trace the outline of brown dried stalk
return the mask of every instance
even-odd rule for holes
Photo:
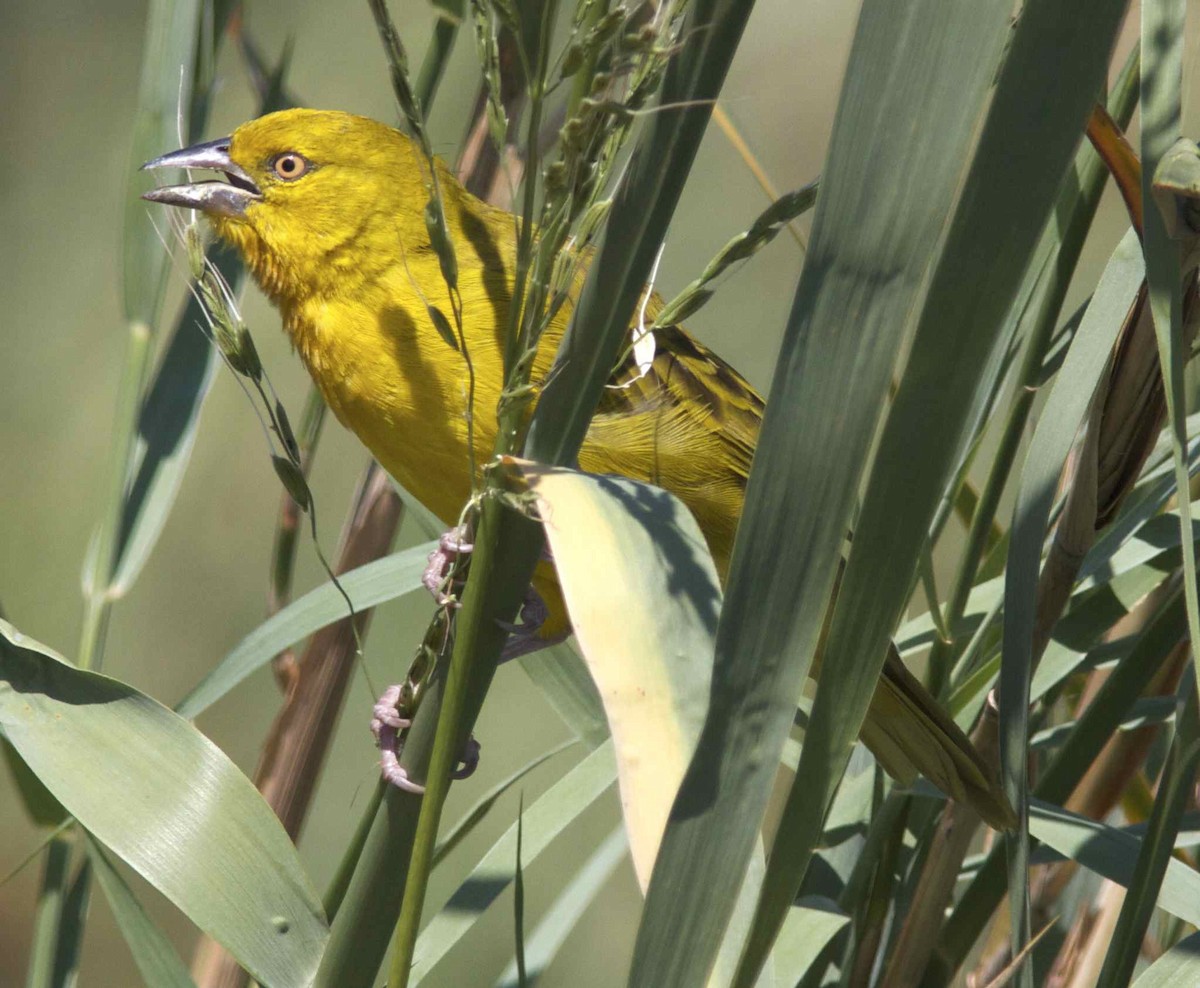
[[[1067,962],[1060,968],[1057,963],[1047,979],[1047,988],[1090,988],[1096,984],[1104,963],[1124,900],[1125,888],[1105,880],[1095,908],[1085,911],[1078,922],[1078,932],[1073,928],[1069,939],[1074,941]]]
[[[982,820],[978,812],[967,802],[950,802],[940,818],[910,906],[880,984],[886,988],[894,986],[915,986],[920,982],[936,944],[936,937],[964,860]],[[983,716],[970,737],[981,757],[989,764],[999,764],[998,713],[994,695],[989,696]]]

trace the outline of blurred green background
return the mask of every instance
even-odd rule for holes
[[[32,0],[0,2],[0,59],[5,78],[0,118],[0,308],[5,318],[0,373],[0,498],[0,606],[17,628],[70,656],[76,653],[81,610],[79,577],[85,545],[101,510],[116,389],[126,340],[120,301],[121,215],[130,180],[129,150],[146,9],[138,0],[54,6]],[[104,670],[171,705],[264,616],[267,569],[279,492],[256,416],[236,383],[222,370],[206,406],[192,463],[166,531],[141,578],[114,612]],[[822,162],[857,4],[759,0],[726,87],[723,104],[781,192],[812,181]],[[288,85],[308,104],[396,120],[383,57],[365,2],[263,1],[248,5],[247,27],[272,60],[290,36],[296,43]],[[689,327],[764,389],[791,302],[803,254],[786,233],[727,281]],[[763,193],[727,140],[711,126],[668,239],[658,279],[661,292],[670,297],[767,204]],[[360,814],[377,770],[367,725],[372,698],[359,675],[299,847],[316,885],[323,889]],[[480,774],[454,791],[445,818],[452,821],[484,788],[567,732],[519,668],[502,670],[476,733],[485,750]],[[621,979],[637,917],[638,897],[631,869],[625,864],[541,984],[612,985]],[[264,671],[202,718],[199,725],[250,774],[279,698],[271,676]],[[366,458],[360,445],[331,419],[312,475],[323,547],[332,554],[346,504]],[[377,683],[401,677],[433,606],[424,595],[415,595],[381,609],[371,630],[366,660]],[[607,833],[619,813],[614,792],[602,808],[569,832],[527,875],[527,922],[534,921],[582,853]],[[23,982],[40,868],[36,862],[0,888],[0,986]],[[454,159],[478,81],[470,30],[463,30],[432,117],[431,134],[439,153]],[[273,382],[296,420],[308,384],[268,304],[251,288],[243,309]],[[446,965],[438,984],[490,984],[511,955],[511,898],[506,895],[485,922],[489,935]],[[137,985],[138,976],[102,899],[96,894],[84,949],[83,985]],[[440,903],[469,865],[517,813],[514,792],[436,874],[429,904]],[[0,776],[0,875],[15,867],[42,838],[24,817],[6,773]],[[254,112],[241,66],[227,49],[209,137],[224,135]],[[414,64],[419,62],[433,20],[423,0],[403,0],[392,5]],[[164,901],[140,886],[153,913],[188,958],[196,931]],[[1083,269],[1093,276],[1124,222],[1112,197]],[[581,753],[560,755],[525,782],[526,804]],[[302,547],[297,591],[322,580],[311,546]],[[184,283],[176,275],[164,322],[173,322]],[[399,544],[421,538],[408,523]]]

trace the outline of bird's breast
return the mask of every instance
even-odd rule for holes
[[[288,312],[284,323],[312,378],[338,419],[364,443],[385,469],[426,506],[445,521],[452,524],[470,494],[471,461],[467,436],[473,433],[477,462],[481,464],[495,437],[494,407],[498,390],[489,385],[493,373],[487,365],[478,368],[472,428],[468,429],[469,380],[462,357],[444,342],[422,309],[398,300],[373,304],[366,301],[310,301]]]

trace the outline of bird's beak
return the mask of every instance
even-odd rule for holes
[[[190,184],[160,187],[143,194],[141,198],[154,202],[198,210],[211,214],[235,217],[244,215],[247,206],[262,199],[262,193],[249,174],[230,158],[230,138],[225,138],[199,144],[163,155],[144,164],[141,170],[168,168],[188,169],[195,168],[210,169],[224,173],[226,181],[208,180]]]

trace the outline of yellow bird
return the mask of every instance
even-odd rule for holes
[[[383,123],[340,112],[292,109],[251,120],[228,137],[167,154],[147,164],[147,168],[205,168],[223,173],[223,179],[155,189],[145,199],[203,211],[221,237],[237,248],[260,286],[282,313],[284,327],[329,406],[393,477],[447,524],[453,523],[471,492],[463,357],[448,346],[428,315],[427,302],[441,302],[447,291],[422,213],[427,197],[421,152],[408,137]],[[654,365],[640,377],[629,360],[613,376],[627,387],[607,389],[579,454],[580,467],[590,472],[619,474],[663,487],[679,497],[696,516],[724,580],[763,412],[763,401],[740,374],[678,327],[656,332]],[[458,257],[463,329],[476,376],[474,438],[476,463],[487,463],[496,437],[495,410],[502,386],[502,354],[516,253],[515,217],[470,195],[441,162],[437,163],[449,232]],[[995,826],[1012,825],[1011,811],[973,746],[893,652],[876,691],[862,736],[891,774],[906,782],[922,772],[949,795],[969,801]],[[544,376],[572,312],[568,302],[543,337],[532,379]],[[550,639],[569,628],[557,586],[543,579],[537,583],[551,611],[541,634]]]

